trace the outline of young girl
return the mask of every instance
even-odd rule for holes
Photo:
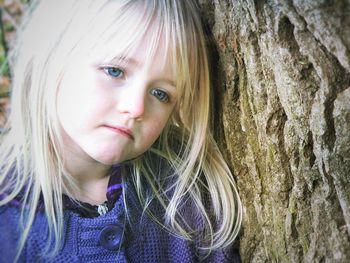
[[[207,53],[197,5],[194,0],[44,0],[32,2],[10,59],[13,76],[11,110],[9,121],[1,140],[0,167],[0,262],[198,262],[239,262],[239,256],[232,244],[238,233],[242,214],[240,200],[230,172],[213,140],[209,127],[210,84]]]

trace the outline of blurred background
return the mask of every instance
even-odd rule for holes
[[[31,0],[0,0],[0,129],[4,125],[9,108],[9,95],[10,89],[11,75],[8,66],[7,60],[7,56],[8,52],[12,45],[15,38],[15,34],[20,22],[23,13],[27,6],[27,3]]]

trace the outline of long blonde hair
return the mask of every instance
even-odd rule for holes
[[[189,197],[203,219],[207,235],[204,238],[202,249],[209,251],[230,245],[238,234],[242,218],[242,209],[238,193],[230,171],[212,137],[209,126],[210,118],[210,84],[206,43],[196,2],[192,0],[152,0],[146,1],[124,0],[67,0],[61,1],[51,0],[33,1],[20,31],[16,46],[12,51],[10,58],[13,74],[11,112],[7,126],[1,140],[0,165],[0,193],[8,193],[7,197],[0,201],[0,205],[4,205],[22,193],[24,200],[23,216],[25,223],[19,249],[23,247],[34,218],[40,195],[42,195],[49,224],[50,240],[55,240],[52,255],[59,251],[62,238],[63,220],[62,193],[67,193],[72,196],[76,185],[72,177],[65,171],[62,158],[61,138],[56,112],[56,94],[61,78],[70,62],[81,55],[96,50],[103,50],[105,58],[115,55],[115,50],[129,51],[141,42],[145,34],[150,40],[148,61],[150,64],[161,37],[165,40],[165,45],[174,67],[179,97],[175,111],[157,142],[141,157],[134,161],[133,181],[141,203],[147,208],[150,198],[156,198],[165,208],[165,220],[154,218],[171,231],[187,239],[193,239],[193,231],[179,219],[179,208]],[[162,173],[151,168],[154,154],[167,161],[172,173],[171,185],[164,188],[160,182]],[[142,180],[146,180],[152,192],[151,196],[146,196]],[[211,211],[206,203],[209,198]]]

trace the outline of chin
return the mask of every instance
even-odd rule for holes
[[[125,159],[112,159],[103,158],[99,159],[96,159],[96,161],[104,165],[109,165],[109,166],[121,163],[125,161]]]
[[[112,165],[120,163],[125,161],[128,158],[114,154],[107,154],[103,153],[105,154],[94,155],[96,156],[92,156],[90,157],[99,163],[105,165]]]

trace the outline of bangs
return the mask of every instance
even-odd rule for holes
[[[123,10],[122,15],[116,18],[110,28],[115,32],[107,32],[110,34],[106,34],[107,38],[103,40],[102,45],[113,53],[117,52],[121,52],[127,55],[132,53],[135,49],[140,48],[146,49],[147,57],[146,64],[150,64],[157,51],[160,47],[160,43],[165,43],[161,48],[165,48],[165,54],[168,54],[169,47],[168,36],[168,30],[165,30],[164,25],[160,19],[156,9],[150,8],[147,4],[144,9],[138,6],[135,8],[135,4],[125,6],[125,10]]]
[[[166,54],[163,61],[163,65],[155,65],[158,67],[163,67],[168,63],[172,63],[175,77],[176,73],[176,64],[173,58],[177,56],[176,51],[174,40],[175,28],[173,21],[170,16],[163,3],[156,1],[125,1],[119,2],[109,1],[101,8],[95,18],[89,31],[89,41],[83,41],[90,44],[87,51],[90,56],[97,57],[107,63],[116,58],[122,58],[121,61],[127,63],[130,56],[138,49],[142,48],[147,55],[142,63],[148,66],[152,66],[154,58],[158,52],[162,52],[162,54]]]

